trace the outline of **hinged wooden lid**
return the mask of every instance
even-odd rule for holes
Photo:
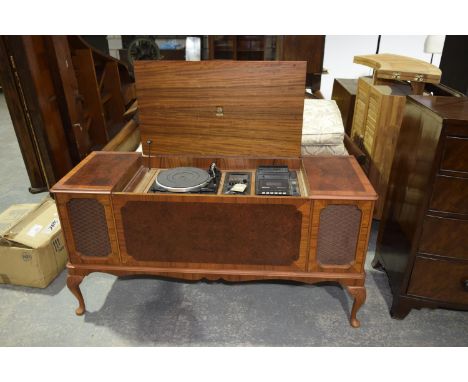
[[[177,61],[135,61],[136,90],[138,99],[141,137],[144,154],[148,155],[147,141],[151,139],[151,154],[163,155],[262,157],[300,157],[306,69],[306,62],[282,61],[214,61],[193,62]]]
[[[433,83],[440,83],[441,70],[435,66],[424,61],[409,57],[392,54],[375,54],[373,55],[362,55],[354,57],[354,63],[368,66],[374,69],[374,74],[375,78],[388,79]]]

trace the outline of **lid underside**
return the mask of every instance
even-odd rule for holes
[[[139,106],[140,127],[143,151],[147,156],[150,148],[152,154],[166,155],[214,156],[259,157],[287,157],[292,158],[300,156],[305,85],[306,62],[258,61],[213,61],[196,62],[174,61],[135,61],[136,84]],[[152,142],[150,147],[147,143],[148,139]]]

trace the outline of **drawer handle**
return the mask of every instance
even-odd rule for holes
[[[468,292],[468,278],[467,280],[463,280],[462,283],[464,290]]]

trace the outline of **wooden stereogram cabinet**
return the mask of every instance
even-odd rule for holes
[[[300,151],[306,62],[256,62],[216,61],[186,62],[140,61],[135,64],[136,85],[140,112],[140,124],[144,153],[95,152],[91,154],[52,188],[56,200],[69,254],[67,285],[80,302],[76,314],[85,313],[85,305],[79,286],[85,276],[93,272],[102,272],[118,275],[144,274],[188,280],[224,280],[234,282],[257,280],[292,280],[306,283],[337,282],[347,289],[354,301],[349,321],[354,328],[360,325],[356,315],[366,298],[364,265],[376,194],[353,156],[300,158]],[[249,171],[253,184],[258,165],[286,165],[297,174],[300,196],[255,195],[254,183],[246,195],[226,195],[222,190],[226,171]],[[185,166],[207,169],[213,161],[221,171],[221,185],[215,194],[169,193],[148,192],[159,170]]]

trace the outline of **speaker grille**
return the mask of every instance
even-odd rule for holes
[[[318,236],[317,251],[317,261],[322,264],[339,265],[345,265],[350,263],[354,260],[359,232],[361,217],[361,212],[355,205],[330,205],[321,210]]]
[[[67,204],[69,219],[74,239],[76,250],[82,255],[100,257],[108,256],[111,252],[110,242],[108,233],[104,207],[100,202],[95,199],[87,198],[75,198],[70,200]]]

